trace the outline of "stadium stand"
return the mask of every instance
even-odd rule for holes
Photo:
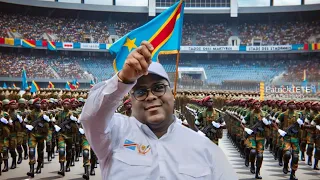
[[[43,16],[35,16],[16,14],[7,14],[0,12],[0,37],[18,37],[28,39],[40,40],[44,38],[42,34],[47,34],[50,39],[54,41],[75,42],[88,42],[88,38],[92,42],[107,43],[111,32],[120,37],[144,23],[146,21],[128,21],[122,20],[118,21],[114,20],[109,20],[102,21],[66,18],[51,18]],[[310,36],[320,34],[320,21],[292,21],[277,23],[266,23],[262,22],[256,23],[249,23],[242,22],[236,25],[218,22],[210,22],[196,21],[185,19],[183,31],[183,36],[182,45],[218,46],[228,45],[228,38],[233,35],[238,35],[241,40],[241,44],[247,45],[251,44],[252,38],[257,38],[262,40],[262,45],[275,45],[298,44],[302,44],[306,42]]]

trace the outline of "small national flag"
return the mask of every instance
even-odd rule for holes
[[[126,139],[123,146],[126,148],[130,149],[135,151],[138,144],[135,143],[131,141]]]
[[[34,93],[40,90],[40,89],[36,82],[34,81],[32,81],[31,88],[30,92],[33,93]]]
[[[15,82],[14,84],[13,82],[12,88],[16,88]]]
[[[26,71],[23,67],[22,74],[22,85],[21,89],[24,90],[28,88],[27,78]]]
[[[23,47],[30,48],[35,48],[36,47],[36,43],[35,40],[27,40],[23,39],[21,40],[21,44]]]
[[[69,82],[66,82],[65,89],[70,90],[71,89],[70,84]]]
[[[93,80],[91,80],[90,83],[90,87],[91,89],[94,85],[95,84]]]
[[[8,88],[5,82],[3,84],[3,88],[6,88],[4,89]]]
[[[114,69],[116,72],[122,69],[126,58],[131,51],[139,46],[144,39],[149,42],[153,45],[154,49],[152,53],[152,61],[158,61],[158,54],[176,54],[180,49],[180,45],[182,37],[182,32],[184,12],[184,1],[180,0],[152,20],[146,24],[132,31],[125,35],[111,46],[109,49],[110,52],[117,54],[116,58],[113,64]]]
[[[49,82],[48,88],[54,88],[54,84],[50,81]]]
[[[52,51],[56,51],[57,50],[56,47],[55,42],[48,41],[47,46],[48,49]]]

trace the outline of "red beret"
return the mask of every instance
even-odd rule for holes
[[[11,102],[10,100],[8,104],[10,105],[12,103],[16,103],[16,100],[11,100]]]
[[[303,104],[305,105],[309,103],[311,104],[311,102],[309,101],[305,101]]]
[[[71,103],[75,101],[78,101],[74,98],[70,99],[70,101]]]
[[[41,103],[41,99],[39,98],[35,98],[33,102],[34,105],[35,103],[40,101]]]
[[[70,99],[68,98],[65,99],[61,102],[64,103],[69,102],[70,104]]]
[[[284,100],[280,102],[279,105],[282,105],[287,102]]]
[[[302,105],[302,102],[296,102],[297,105]]]
[[[47,99],[43,99],[41,102],[41,104],[48,103]]]
[[[124,103],[124,105],[130,103],[131,103],[131,99],[127,99]]]
[[[259,100],[255,100],[251,102],[253,103],[251,104],[260,103],[260,101]]]
[[[202,101],[205,102],[211,99],[211,97],[210,96],[206,96]]]
[[[314,106],[319,105],[319,102],[315,101],[314,103],[313,101],[311,105]]]

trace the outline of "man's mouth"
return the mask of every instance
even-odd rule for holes
[[[148,110],[149,110],[157,108],[161,106],[162,105],[151,105],[153,106],[149,106],[143,109]]]

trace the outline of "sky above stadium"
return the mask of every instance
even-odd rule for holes
[[[270,0],[238,0],[239,6],[269,6],[270,4]],[[138,6],[148,6],[148,0],[117,0],[117,5],[121,5]],[[274,0],[274,5],[278,6],[283,5],[299,5],[301,2],[301,0]],[[320,3],[320,0],[305,0],[306,5],[307,4],[311,4]]]

